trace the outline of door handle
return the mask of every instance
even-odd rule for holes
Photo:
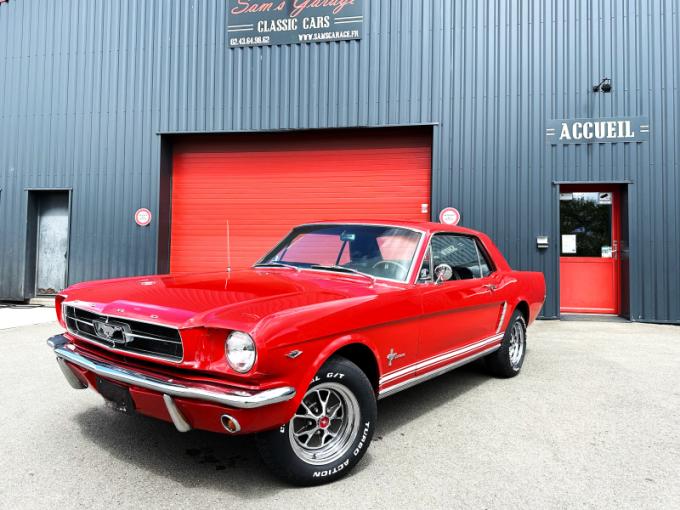
[[[497,290],[497,288],[495,284],[485,284],[484,287],[485,287],[491,291],[493,291],[492,292]]]

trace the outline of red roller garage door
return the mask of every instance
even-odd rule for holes
[[[245,267],[254,263],[296,224],[321,220],[366,219],[381,220],[398,219],[426,221],[430,218],[431,130],[368,129],[360,131],[346,130],[276,134],[233,135],[214,137],[188,137],[174,143],[170,270],[175,272],[222,270],[227,266],[227,219],[230,223],[232,268]]]

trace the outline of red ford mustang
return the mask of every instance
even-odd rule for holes
[[[207,274],[151,276],[83,283],[70,287],[57,297],[57,316],[66,333],[48,339],[66,379],[75,388],[93,387],[115,408],[171,421],[180,432],[198,429],[232,434],[257,433],[257,444],[264,461],[280,476],[294,483],[310,485],[334,480],[349,472],[367,450],[376,426],[377,400],[482,357],[491,373],[504,378],[518,375],[526,354],[526,328],[537,316],[545,298],[545,284],[541,273],[513,271],[488,236],[471,230],[432,223],[384,222],[326,222],[299,226],[250,269]]]

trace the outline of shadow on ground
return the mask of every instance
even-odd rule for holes
[[[403,391],[378,402],[378,424],[376,432],[376,436],[389,436],[394,433],[408,434],[409,424],[414,418],[430,413],[435,413],[441,405],[451,402],[468,391],[474,389],[488,381],[490,377],[482,361],[477,361]]]
[[[258,456],[253,436],[234,437],[195,430],[185,434],[178,433],[172,424],[137,415],[129,416],[112,411],[103,405],[74,416],[84,438],[102,448],[115,458],[161,477],[167,478],[186,487],[201,487],[231,493],[245,499],[255,499],[273,494],[288,487],[270,473]],[[451,401],[488,380],[481,364],[474,363],[378,402],[378,424],[374,440],[381,440],[393,434],[408,435],[409,424],[415,416],[436,412],[441,405]],[[381,462],[369,452],[353,472],[355,476],[374,462]]]

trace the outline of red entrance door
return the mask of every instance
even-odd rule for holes
[[[617,188],[597,185],[585,186],[561,186],[560,194],[560,311],[564,313],[583,313],[618,314],[620,310],[620,237],[619,194]]]

